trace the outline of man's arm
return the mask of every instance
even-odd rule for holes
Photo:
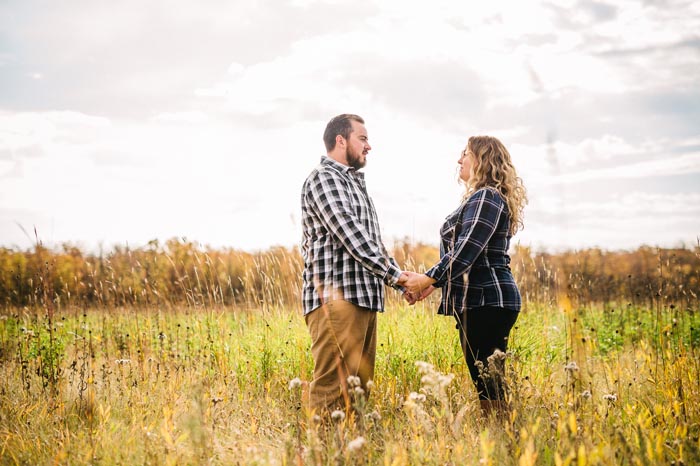
[[[390,259],[384,252],[382,244],[371,237],[356,214],[346,187],[343,182],[331,173],[324,171],[320,171],[315,178],[309,181],[308,189],[306,194],[311,203],[317,207],[317,212],[325,226],[339,241],[345,250],[367,270],[391,286],[403,283],[406,278],[398,267],[391,263]]]

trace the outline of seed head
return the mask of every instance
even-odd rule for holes
[[[336,422],[342,422],[345,418],[345,413],[340,410],[336,410],[331,413],[331,419]]]
[[[490,363],[493,361],[501,361],[506,359],[506,353],[505,353],[497,348],[493,353],[493,354],[487,357],[487,361]]]
[[[347,448],[349,452],[355,452],[359,450],[366,444],[366,440],[362,436],[358,436],[358,437],[348,443]]]
[[[434,366],[433,365],[423,361],[416,361],[416,363],[415,363],[418,368],[419,372],[424,374],[433,372],[434,368]]]
[[[291,380],[290,379],[289,385],[289,389],[290,391],[298,388],[301,387],[302,383],[302,381],[298,377]]]
[[[359,387],[361,384],[361,380],[358,376],[354,376],[352,375],[347,378],[347,382],[350,388]]]
[[[565,365],[564,369],[568,372],[572,373],[577,371],[580,369],[579,368],[576,362],[574,361],[571,362]]]

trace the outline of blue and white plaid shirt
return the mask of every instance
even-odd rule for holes
[[[492,188],[482,188],[473,193],[460,207],[448,216],[440,231],[441,238],[440,261],[425,273],[436,280],[434,287],[442,289],[442,300],[438,313],[448,315],[460,314],[468,308],[483,306],[493,306],[519,311],[521,306],[521,296],[510,269],[510,258],[507,253],[510,241],[509,229],[510,219],[507,205],[497,190]]]
[[[343,299],[367,309],[381,312],[384,308],[384,283],[400,289],[396,283],[402,273],[395,260],[389,256],[381,238],[379,224],[373,203],[366,190],[364,174],[324,156],[320,164],[310,174],[303,185],[301,197],[303,235],[301,245],[301,251],[304,262],[302,297],[304,316],[332,299]]]

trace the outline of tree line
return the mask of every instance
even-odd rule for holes
[[[162,243],[154,239],[142,247],[116,246],[108,252],[88,253],[73,245],[65,244],[55,250],[39,245],[27,250],[0,248],[0,306],[7,308],[39,306],[117,307],[131,305],[160,306],[164,307],[185,305],[195,307],[232,306],[255,308],[278,306],[299,306],[301,285],[302,258],[297,248],[274,247],[258,252],[203,247],[191,241],[171,239]],[[700,247],[660,248],[644,246],[632,251],[606,251],[597,248],[551,253],[522,246],[514,246],[511,265],[526,305],[552,303],[565,296],[580,306],[627,306],[697,310],[700,291]],[[440,256],[436,246],[400,240],[395,242],[392,253],[402,268],[421,271],[431,266]],[[402,299],[397,293],[388,292],[390,301]]]

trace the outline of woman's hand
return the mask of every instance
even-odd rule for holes
[[[432,286],[429,286],[424,290],[422,292],[416,299],[416,301],[421,301],[425,299],[431,294],[435,291],[435,287],[431,285]]]
[[[414,305],[416,302],[424,300],[426,298],[435,291],[435,287],[431,285],[424,289],[421,293],[417,295],[412,293],[406,290],[403,294],[404,299],[408,302],[409,305]]]
[[[403,285],[406,291],[417,298],[423,296],[423,292],[427,290],[435,281],[434,279],[424,274],[420,274],[411,272],[405,272],[408,276],[408,277]],[[431,293],[429,293],[424,296],[426,296]]]

